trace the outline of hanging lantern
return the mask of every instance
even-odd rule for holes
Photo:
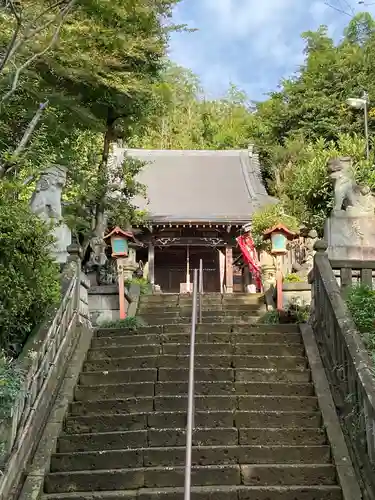
[[[110,239],[112,250],[112,257],[118,258],[123,257],[127,257],[129,252],[129,245],[128,241],[134,239],[133,233],[122,230],[121,228],[117,226],[110,233],[104,237],[105,242]]]
[[[288,229],[287,227],[280,223],[271,228],[264,232],[263,236],[264,240],[271,239],[271,253],[275,255],[285,255],[287,252],[287,245],[288,241],[293,239],[296,234]]]

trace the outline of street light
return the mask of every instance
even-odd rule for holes
[[[365,132],[366,146],[366,157],[368,161],[369,159],[369,146],[368,123],[368,105],[369,101],[367,92],[363,92],[363,94],[361,98],[348,98],[346,101],[349,106],[356,109],[364,109]]]

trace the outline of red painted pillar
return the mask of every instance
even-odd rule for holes
[[[226,293],[233,293],[233,250],[231,246],[226,246],[225,250],[226,270]]]

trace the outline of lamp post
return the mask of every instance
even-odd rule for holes
[[[134,240],[133,232],[124,231],[117,225],[109,234],[104,237],[104,240],[110,240],[112,248],[112,255],[116,260],[118,276],[119,299],[120,319],[126,319],[125,298],[124,273],[125,261],[129,254],[129,240]]]
[[[349,106],[356,109],[363,109],[364,111],[365,132],[366,148],[366,159],[369,160],[369,145],[368,122],[368,104],[369,102],[368,93],[364,91],[361,98],[348,98],[346,101]]]
[[[263,235],[264,240],[271,239],[271,252],[276,258],[276,278],[277,300],[277,308],[279,311],[283,309],[282,282],[283,282],[282,265],[282,256],[287,254],[287,242],[295,237],[295,233],[291,231],[285,226],[280,223],[274,226],[266,231]]]

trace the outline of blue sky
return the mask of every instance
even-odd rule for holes
[[[175,23],[186,23],[189,27],[199,29],[192,33],[175,33],[172,37],[170,47],[170,56],[177,63],[192,70],[199,76],[207,94],[213,98],[223,94],[231,82],[247,92],[251,100],[263,100],[267,92],[276,89],[280,79],[294,73],[303,60],[303,42],[300,37],[301,32],[308,30],[315,30],[322,24],[328,25],[329,33],[337,40],[341,39],[343,28],[351,18],[338,10],[350,13],[366,10],[375,15],[375,0],[365,0],[365,6],[358,4],[358,0],[326,0],[333,7],[327,6],[325,0],[182,0],[175,10],[174,19]]]

